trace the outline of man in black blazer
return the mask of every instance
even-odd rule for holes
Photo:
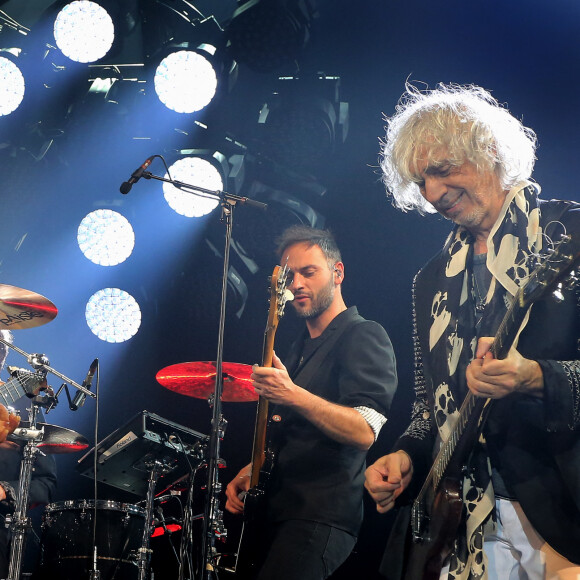
[[[267,495],[266,510],[267,530],[263,536],[262,563],[255,576],[258,580],[323,580],[343,563],[354,547],[361,522],[365,457],[385,421],[396,386],[395,358],[390,340],[382,326],[361,317],[355,307],[347,308],[341,292],[345,269],[338,248],[330,232],[295,225],[285,231],[279,240],[278,253],[282,263],[288,263],[291,280],[289,288],[294,295],[293,306],[298,316],[305,320],[306,330],[293,345],[284,365],[275,354],[272,367],[254,367],[252,378],[255,391],[271,403],[271,416],[277,421],[277,454]],[[228,486],[226,508],[233,513],[243,513],[242,493],[249,489],[249,466],[245,466]]]

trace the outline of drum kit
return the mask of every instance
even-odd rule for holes
[[[75,580],[91,579],[110,580],[146,580],[152,576],[150,569],[150,538],[154,535],[156,504],[162,494],[172,493],[189,480],[188,502],[192,497],[193,475],[199,467],[207,467],[209,437],[143,410],[122,427],[101,441],[78,461],[77,470],[83,475],[146,498],[136,505],[105,500],[71,500],[47,504],[42,520],[42,557],[40,577],[44,579]],[[8,367],[11,378],[0,386],[0,402],[8,406],[26,395],[31,399],[28,421],[21,421],[8,438],[23,447],[15,511],[5,521],[12,534],[8,580],[20,580],[26,536],[31,524],[27,515],[29,492],[36,453],[61,454],[88,450],[89,444],[85,437],[71,429],[36,421],[41,407],[47,412],[58,404],[58,396],[67,383],[86,395],[96,398],[86,380],[80,385],[49,366],[46,356],[26,353],[0,336],[0,342],[26,357],[34,372]],[[56,317],[57,309],[52,302],[43,296],[17,287],[0,284],[0,329],[26,329],[46,324]],[[186,396],[212,401],[216,379],[216,362],[186,362],[165,367],[157,373],[156,379],[164,388]],[[258,400],[251,382],[251,366],[237,363],[221,363],[223,385],[221,402],[245,402]],[[193,517],[187,508],[182,522],[182,544],[191,526],[189,519],[207,519],[207,513]],[[49,372],[64,380],[63,386],[55,394],[45,381]],[[163,491],[156,494],[158,482],[163,482]]]

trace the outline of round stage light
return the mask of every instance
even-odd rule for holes
[[[199,111],[208,105],[216,94],[217,86],[217,78],[215,70],[209,60],[200,53],[189,50],[181,50],[170,54],[162,60],[155,72],[154,83],[156,93],[161,102],[168,108],[179,113],[191,113]]]
[[[90,330],[101,340],[111,343],[118,343],[126,341],[136,334],[141,324],[141,312],[138,304],[134,298],[126,292],[117,288],[104,288],[91,296],[86,306],[85,317]]]
[[[18,108],[24,98],[25,86],[25,82],[22,73],[16,64],[4,56],[0,56],[0,116],[4,116],[10,114]]]
[[[135,236],[132,226],[126,218],[117,212],[106,209],[100,209],[92,212],[83,218],[78,228],[77,239],[79,247],[85,256],[94,263],[103,266],[113,266],[124,262],[132,253],[135,243]]]
[[[177,160],[170,168],[171,177],[193,187],[198,186],[211,191],[222,191],[224,186],[222,177],[217,168],[208,160],[198,157],[188,157]],[[178,213],[187,217],[200,217],[208,214],[219,205],[219,198],[200,193],[199,194],[181,190],[168,183],[163,184],[164,197],[171,208]],[[170,177],[166,174],[166,178]]]
[[[111,48],[114,38],[114,25],[110,16],[104,8],[97,3],[86,0],[76,0],[63,7],[57,16],[54,26],[54,35],[57,46],[65,56],[74,61],[84,63],[94,62],[104,57]]]

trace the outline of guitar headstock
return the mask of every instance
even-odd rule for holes
[[[286,263],[283,267],[276,265],[270,278],[270,303],[268,323],[269,328],[276,327],[279,319],[283,316],[286,302],[293,299],[292,293],[287,289],[289,269]]]
[[[575,282],[573,268],[580,258],[580,249],[569,235],[563,235],[548,255],[533,272],[526,284],[521,288],[520,305],[525,306],[532,303],[540,298],[555,287],[561,287],[564,280],[568,277]],[[556,293],[556,299],[563,299],[560,291],[560,297]]]

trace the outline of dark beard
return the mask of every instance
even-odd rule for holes
[[[307,320],[313,319],[317,317],[329,308],[334,298],[334,283],[331,279],[327,287],[321,290],[319,294],[313,302],[311,308],[307,310],[299,310],[295,307],[295,311],[298,317]]]

